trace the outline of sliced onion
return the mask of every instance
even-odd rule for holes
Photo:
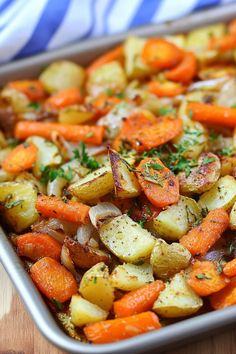
[[[113,218],[122,214],[120,210],[114,205],[112,203],[106,202],[102,202],[104,203],[99,203],[95,206],[91,207],[89,213],[90,219],[92,223],[93,226],[98,229],[104,222],[111,218]]]
[[[70,145],[58,132],[54,131],[53,130],[51,134],[53,143],[57,146],[61,154],[64,158],[66,160],[68,160],[72,158],[73,156],[73,150]]]
[[[65,245],[62,246],[61,255],[61,262],[76,278],[77,274],[77,273],[73,262],[70,256],[70,253],[68,249]]]
[[[219,90],[224,83],[228,80],[228,77],[219,77],[219,78],[208,80],[194,82],[193,84],[188,87],[188,91],[192,91],[197,89],[214,89]]]
[[[48,220],[43,219],[43,220],[37,222],[31,226],[32,231],[36,232],[45,233],[51,236],[55,239],[61,243],[63,243],[65,236],[65,234],[61,223],[60,220],[52,218]]]
[[[61,177],[57,177],[52,181],[47,184],[47,195],[53,195],[59,197],[61,197],[63,189],[66,185],[67,185],[68,181]]]
[[[78,228],[75,236],[75,240],[79,242],[80,244],[84,245],[88,243],[92,235],[93,231],[93,226],[91,224],[87,224],[85,225],[80,225]]]
[[[228,80],[222,87],[218,96],[217,103],[220,106],[230,107],[236,104],[236,80],[235,78],[231,78],[233,79]]]

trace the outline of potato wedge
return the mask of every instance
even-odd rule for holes
[[[41,137],[35,136],[33,136],[29,138],[28,137],[27,142],[33,143],[37,148],[38,149],[37,154],[37,158],[35,163],[33,167],[33,173],[36,177],[40,177],[42,173],[42,167],[50,166],[54,166],[58,165],[62,162],[62,158],[56,145],[52,143]]]
[[[221,162],[221,176],[232,175],[236,167],[236,154],[232,155],[234,156],[221,156],[220,160]]]
[[[60,110],[59,113],[58,121],[63,124],[69,124],[73,125],[80,124],[87,122],[93,118],[95,114],[93,111],[86,110],[85,106],[79,105],[72,105]]]
[[[130,291],[135,290],[149,283],[154,281],[152,266],[146,263],[141,265],[137,265],[127,263],[117,266],[112,272],[110,277],[112,285],[116,288],[126,291]]]
[[[202,153],[198,159],[197,166],[192,168],[189,175],[187,177],[185,172],[180,172],[179,174],[180,192],[184,194],[191,194],[193,193],[200,194],[208,190],[216,183],[220,176],[221,166],[218,156],[210,152],[206,153]]]
[[[82,326],[87,324],[96,322],[101,321],[106,319],[108,315],[108,312],[102,309],[96,305],[82,298],[81,296],[77,295],[73,295],[71,299],[70,306],[70,310],[72,323],[76,326]]]
[[[203,303],[202,299],[193,291],[187,283],[185,278],[183,274],[179,273],[174,276],[170,283],[166,283],[166,287],[160,294],[158,298],[154,304],[153,309],[157,314],[165,318],[175,318],[192,315],[198,311],[202,307]]]
[[[64,241],[64,244],[67,248],[69,250],[70,256],[75,265],[83,269],[88,269],[98,263],[103,262],[107,264],[109,264],[111,260],[109,254],[105,253],[105,252],[98,249],[92,247],[86,244],[82,244],[70,237],[66,237]]]
[[[27,182],[22,183],[18,182],[4,182],[0,184],[0,211],[5,218],[7,222],[11,225],[16,232],[20,232],[28,227],[32,224],[37,220],[38,216],[35,206],[37,198],[37,190],[33,187],[31,183]]]
[[[1,96],[9,102],[12,108],[14,113],[20,114],[29,111],[29,107],[30,101],[28,97],[23,93],[19,91],[12,88],[5,87],[2,91],[1,94]]]
[[[122,91],[126,86],[126,76],[124,71],[120,63],[116,61],[112,61],[101,66],[94,70],[89,76],[87,83],[87,89],[88,93],[92,96],[96,96],[101,93],[104,93],[107,89],[111,89],[115,91]]]
[[[69,186],[69,192],[80,200],[84,202],[89,202],[93,200],[97,199],[109,193],[113,190],[114,186],[114,182],[112,174],[111,168],[109,165],[100,168],[95,171],[90,173],[86,176],[75,183]]]
[[[202,208],[206,208],[207,210],[211,210],[219,208],[223,208],[227,210],[228,209],[232,207],[236,200],[236,181],[234,177],[230,176],[226,175],[228,176],[221,177],[212,188],[200,196],[199,203],[199,204]]]
[[[115,189],[115,193],[118,198],[132,198],[138,196],[141,192],[141,188],[135,175],[134,172],[130,171],[127,164],[116,151],[115,151],[111,149],[109,151],[109,155],[112,171],[114,182]]]
[[[148,225],[148,229],[155,235],[160,236],[169,241],[174,241],[178,240],[188,232],[192,225],[201,219],[201,209],[195,200],[187,197],[181,196],[177,204],[171,205],[165,210],[159,213],[159,215],[151,221]]]
[[[113,305],[114,297],[114,289],[111,283],[109,276],[109,270],[105,263],[101,262],[92,267],[84,274],[80,283],[79,291],[85,299],[97,305],[104,310],[109,311]]]
[[[145,39],[136,37],[128,37],[125,42],[124,46],[125,60],[125,70],[128,78],[131,79],[141,78],[144,77],[153,72],[153,70],[149,67],[142,61],[141,54],[143,48],[146,41]]]
[[[82,87],[85,77],[85,72],[83,68],[77,64],[67,60],[62,60],[60,61],[54,62],[47,67],[41,74],[39,78],[43,84],[46,91],[50,94],[58,92],[58,91],[73,87]]]
[[[178,243],[167,244],[164,240],[158,238],[151,254],[150,262],[153,267],[153,271],[155,275],[159,278],[164,279],[168,279],[175,274],[188,267],[190,263],[191,257],[191,253],[184,247]]]
[[[106,224],[102,225],[99,230],[99,234],[102,241],[107,248],[120,259],[127,262],[135,263],[145,259],[150,255],[155,243],[155,239],[147,230],[143,229],[140,225],[135,222],[127,215],[123,213],[123,215],[116,217],[112,220]]]
[[[235,202],[231,210],[230,215],[230,227],[232,230],[236,230],[236,202]]]

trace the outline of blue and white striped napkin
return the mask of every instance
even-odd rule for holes
[[[150,23],[158,23],[179,18],[193,12],[206,7],[226,4],[235,0],[0,0],[0,64],[8,61],[21,58],[41,52],[55,49],[77,41],[83,40],[89,37],[113,34],[138,26]]]

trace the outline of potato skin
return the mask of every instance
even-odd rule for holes
[[[88,269],[96,264],[100,262],[105,262],[103,263],[109,264],[111,260],[110,255],[100,250],[96,249],[93,248],[85,244],[85,245],[80,244],[79,242],[69,237],[66,237],[64,241],[64,245],[68,248],[71,258],[75,265],[83,269]]]
[[[167,279],[184,269],[190,264],[191,256],[190,252],[184,247],[178,243],[167,244],[164,240],[158,238],[151,254],[150,262],[153,267],[154,274],[159,278],[163,279]]]
[[[183,194],[194,193],[200,194],[208,190],[216,183],[220,176],[220,172],[221,166],[219,158],[214,154],[210,152],[206,153],[202,153],[199,158],[198,162],[198,166],[191,169],[189,176],[186,176],[185,172],[180,172],[179,174],[180,190]],[[209,161],[209,163],[206,162]]]

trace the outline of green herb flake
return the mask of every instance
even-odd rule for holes
[[[157,163],[147,163],[146,162],[145,167],[150,168],[156,170],[162,170],[164,167],[161,165]]]
[[[202,165],[205,165],[215,161],[215,158],[214,157],[210,157],[209,159],[209,157],[205,157],[202,163]]]
[[[96,275],[93,279],[93,283],[96,284],[97,283],[97,279]]]
[[[226,147],[228,148],[223,148],[219,153],[221,154],[219,155],[227,156],[229,157],[233,155],[234,151],[233,152],[233,147]]]
[[[53,298],[52,300],[51,298],[51,301],[58,311],[59,311],[63,310],[64,306],[61,302]]]
[[[236,104],[234,104],[229,108],[236,108]]]
[[[89,138],[94,136],[94,132],[91,131],[89,132],[84,136],[87,138]]]
[[[42,175],[40,179],[40,182],[45,185],[49,182],[51,182],[55,180],[55,179],[59,177],[63,178],[67,181],[71,181],[74,176],[74,174],[71,168],[70,167],[66,173],[62,168],[55,168],[48,166],[41,166],[40,169]]]
[[[206,276],[204,273],[200,273],[195,276],[198,280],[210,280],[211,278]]]
[[[73,150],[74,158],[74,159],[78,159],[82,166],[86,167],[92,170],[99,168],[99,164],[93,157],[89,156],[86,150],[85,144],[82,142],[80,142],[79,147],[78,149]]]
[[[176,113],[176,109],[174,108],[162,107],[161,109],[160,107],[159,114],[160,116],[171,115],[175,115]]]
[[[42,106],[41,107],[41,103],[37,102],[32,102],[28,104],[29,109],[30,108],[33,108],[35,110],[40,110]]]
[[[190,110],[188,112],[188,116],[191,120],[193,117],[193,112],[194,111]]]
[[[113,89],[109,88],[106,90],[106,95],[110,97],[113,96]]]
[[[117,93],[116,96],[116,97],[120,99],[124,99],[125,97],[125,93],[123,92],[119,92],[121,93]]]
[[[210,141],[214,141],[218,138],[220,134],[216,133],[218,132],[212,131],[209,133],[209,137]]]
[[[7,200],[4,204],[4,207],[7,209],[11,209],[15,207],[20,205],[21,203],[22,205],[23,200],[17,200],[15,201],[11,201],[7,202]]]

